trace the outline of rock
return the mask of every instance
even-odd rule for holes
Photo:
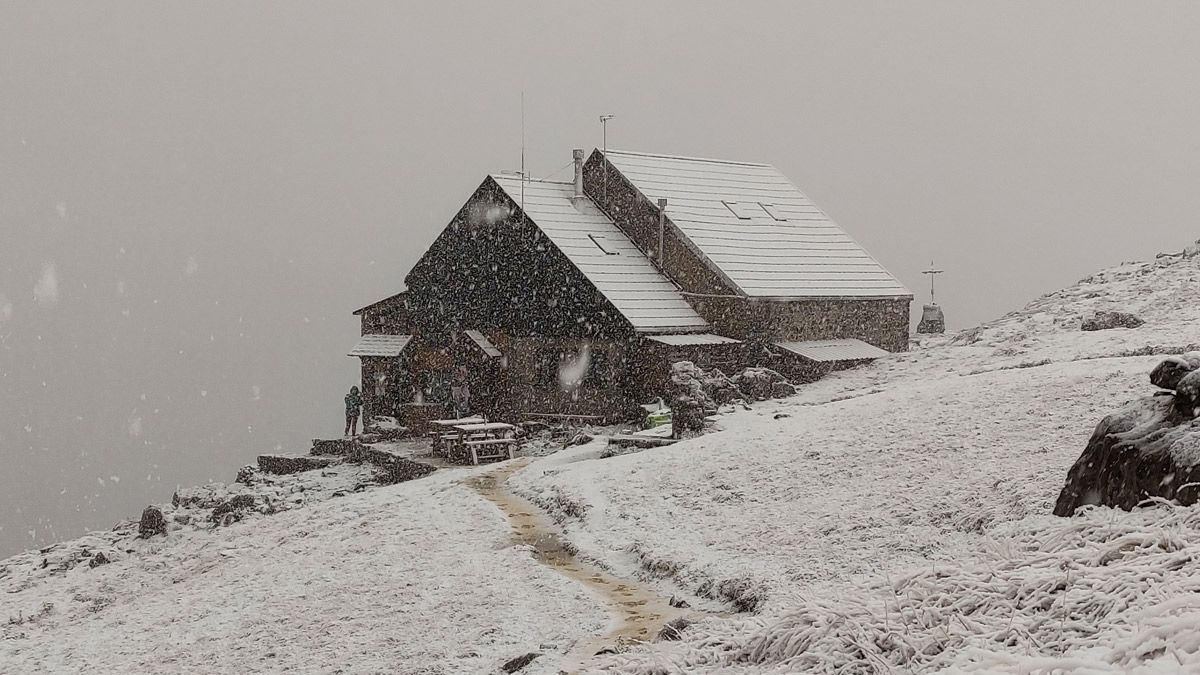
[[[1200,370],[1191,370],[1175,382],[1178,393],[1161,392],[1141,399],[1104,418],[1096,428],[1086,447],[1069,472],[1054,509],[1056,516],[1071,516],[1079,506],[1094,504],[1113,506],[1128,510],[1149,497],[1160,497],[1188,505],[1195,503],[1200,496],[1200,421],[1196,419],[1200,400]],[[1173,365],[1160,364],[1155,370],[1157,382],[1171,383],[1170,371],[1180,364],[1178,359],[1168,359]]]
[[[1171,357],[1163,361],[1150,372],[1150,382],[1161,389],[1175,390],[1180,380],[1187,374],[1200,368],[1200,352],[1188,352],[1179,357]]]
[[[423,477],[435,471],[435,467],[394,455],[381,449],[371,448],[365,453],[365,460],[380,468],[383,474],[380,478],[382,484],[388,485]]]
[[[791,413],[784,413],[780,412],[782,413],[776,413],[773,417],[773,419],[781,419],[791,417]]]
[[[258,468],[252,465],[247,465],[239,469],[235,482],[251,486],[257,477],[258,472]]]
[[[160,534],[166,534],[167,530],[167,523],[163,513],[158,507],[151,505],[146,507],[142,513],[139,524],[139,536],[142,538],[148,538]]]
[[[671,607],[683,609],[690,608],[690,604],[685,600],[681,599],[677,599],[676,596],[672,595],[668,603]]]
[[[791,384],[785,381],[783,382],[776,382],[771,384],[771,398],[782,398],[796,394],[796,388]]]
[[[185,507],[210,508],[215,508],[229,497],[229,492],[223,484],[215,483],[203,486],[179,489],[173,494],[172,503],[177,508]]]
[[[186,525],[191,523],[191,515],[187,513],[178,513],[173,516],[174,523],[175,522],[182,525]]]
[[[293,456],[268,454],[258,456],[257,461],[259,470],[269,474],[283,475],[326,468],[339,462],[341,458],[329,456]]]
[[[582,445],[592,442],[594,438],[592,435],[585,432],[579,432],[566,443],[566,447]]]
[[[531,663],[542,654],[536,652],[532,652],[512,659],[501,666],[502,671],[510,674],[520,671]]]
[[[675,641],[682,639],[682,632],[694,622],[686,618],[680,617],[667,623],[659,632],[658,637],[659,641]]]
[[[226,523],[230,520],[225,518],[226,515],[232,516],[233,521],[240,519],[241,511],[253,507],[255,503],[254,496],[247,494],[234,495],[234,496],[217,506],[213,511],[210,518],[213,522]]]
[[[744,369],[730,379],[745,396],[749,400],[759,401],[795,394],[795,389],[782,374],[768,368],[760,367],[753,367]]]
[[[1112,311],[1100,311],[1084,319],[1081,324],[1081,331],[1093,331],[1117,328],[1136,328],[1144,324],[1143,320],[1131,313]]]
[[[91,569],[111,562],[103,552],[98,552],[90,559],[88,564]]]

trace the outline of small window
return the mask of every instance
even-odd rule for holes
[[[607,255],[619,255],[619,251],[615,250],[615,246],[609,241],[605,235],[588,234],[588,237],[597,247]]]
[[[723,200],[722,202],[739,220],[749,220],[753,217],[749,209],[750,204],[741,202],[727,201]]]
[[[767,214],[775,220],[778,221],[786,222],[787,218],[783,214],[774,204],[762,203],[760,201],[759,205]]]

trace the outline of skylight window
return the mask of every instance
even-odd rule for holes
[[[722,203],[740,220],[750,220],[752,217],[752,213],[750,210],[751,203],[728,201],[722,199]]]
[[[620,253],[615,248],[612,242],[607,239],[605,235],[588,234],[589,239],[602,251],[607,255],[619,255]]]
[[[767,214],[777,221],[787,221],[787,219],[779,209],[774,204],[762,203],[760,201],[759,205]]]

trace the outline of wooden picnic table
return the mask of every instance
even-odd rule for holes
[[[431,442],[433,455],[441,455],[446,456],[448,452],[445,441],[457,439],[458,433],[455,427],[460,425],[488,423],[485,418],[478,416],[473,416],[465,418],[431,420],[430,424],[435,428],[428,432]]]
[[[479,460],[513,458],[516,439],[510,437],[516,429],[514,425],[498,422],[481,422],[456,425],[452,427],[457,433],[457,438],[451,441],[452,447],[447,448],[447,458],[452,454],[461,455],[465,460],[468,455],[473,464],[479,464]]]

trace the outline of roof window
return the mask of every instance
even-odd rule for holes
[[[774,204],[762,203],[760,201],[759,205],[765,212],[775,220],[786,222],[787,218],[783,214]]]
[[[588,234],[589,239],[602,251],[607,255],[620,255],[619,251],[616,250],[614,245],[607,239],[605,235],[592,234]]]
[[[750,220],[752,216],[749,203],[722,200],[722,202],[739,220]]]

